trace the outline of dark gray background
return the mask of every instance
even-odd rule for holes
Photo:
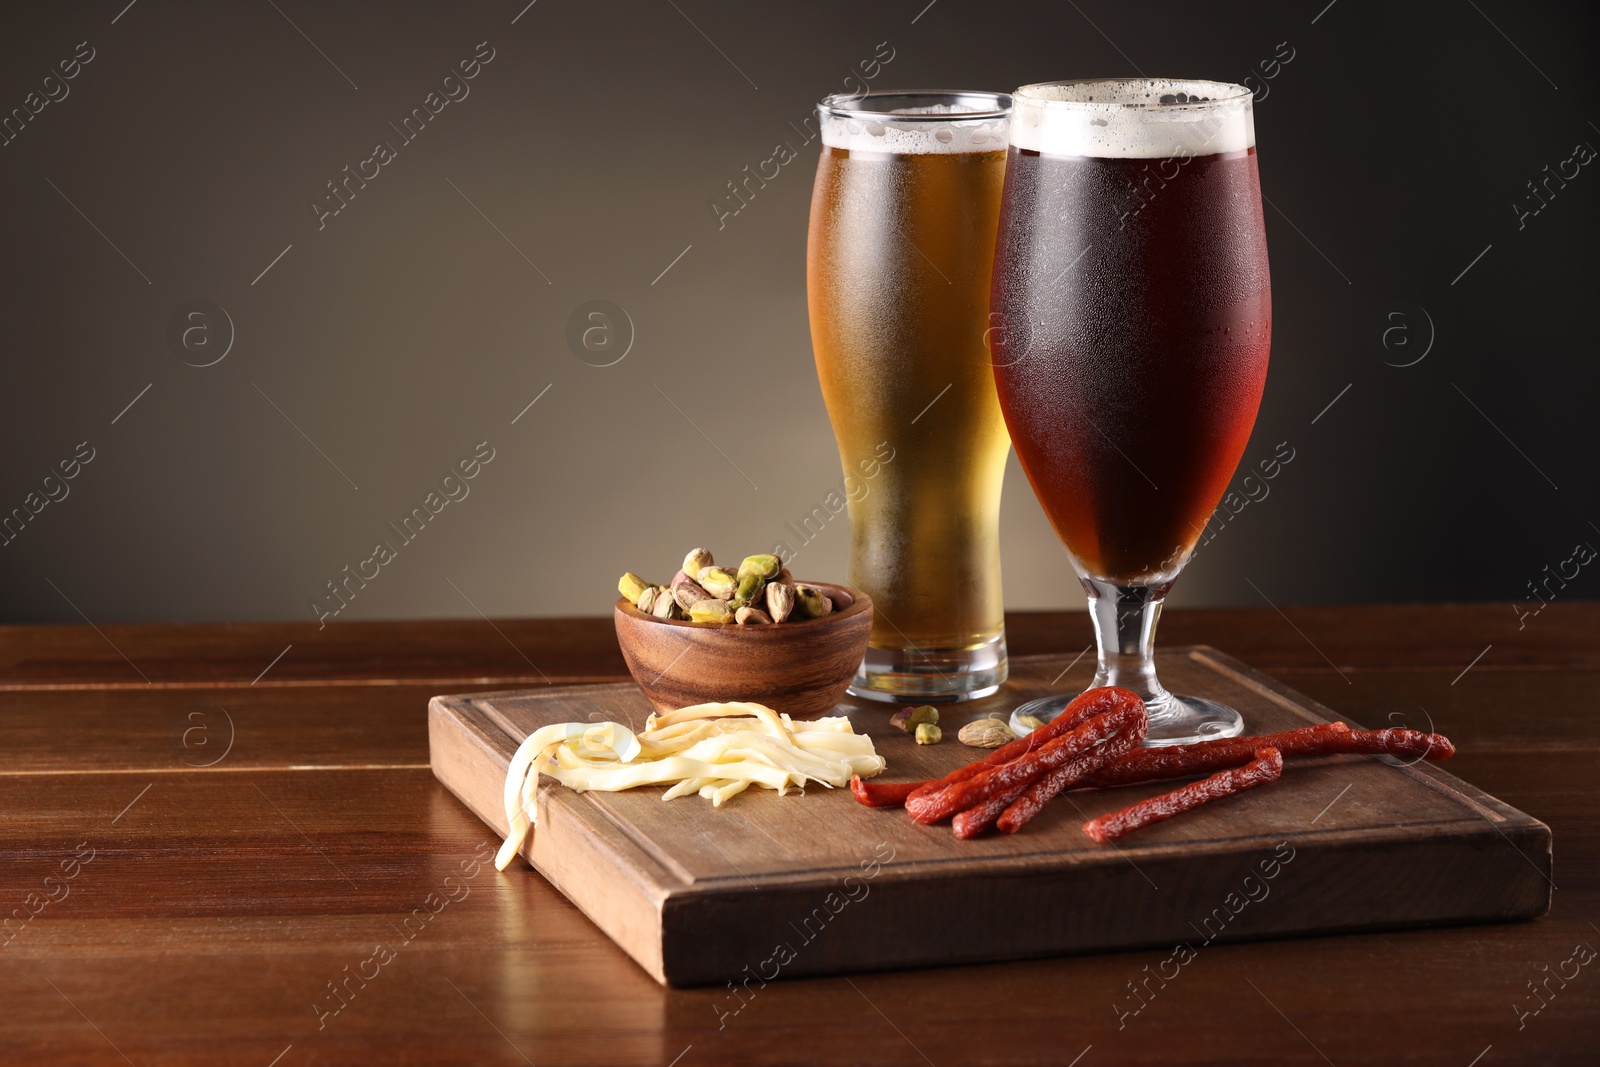
[[[313,618],[310,602],[481,440],[496,459],[340,617],[602,613],[624,567],[665,578],[685,548],[704,541],[729,556],[767,548],[840,477],[811,359],[805,310],[804,243],[815,143],[720,230],[708,204],[797,124],[886,40],[895,53],[874,84],[1007,89],[1031,81],[1136,72],[1242,80],[1291,48],[1256,110],[1276,304],[1273,367],[1247,465],[1289,441],[1296,459],[1202,551],[1173,594],[1176,603],[1517,600],[1581,540],[1600,545],[1593,416],[1597,384],[1594,265],[1600,165],[1589,165],[1520,230],[1511,204],[1581,141],[1600,149],[1592,4],[1432,3],[933,3],[769,5],[724,2],[407,4],[112,2],[8,8],[0,20],[0,110],[16,107],[84,40],[97,55],[0,155],[4,248],[0,513],[17,506],[85,439],[97,458],[0,553],[0,619],[94,621]],[[1004,504],[1006,601],[1014,608],[1081,603],[1062,554],[1013,462]],[[307,204],[485,40],[496,58],[321,232]],[[626,359],[603,369],[579,361],[564,341],[569,314],[596,297],[624,307],[638,334]],[[222,305],[237,333],[226,359],[202,370],[179,361],[165,339],[168,316],[190,297]],[[842,519],[804,550],[799,572],[841,577],[848,537]],[[1385,313],[1410,307],[1410,349],[1377,344]],[[1559,595],[1594,596],[1600,581],[1586,569]]]

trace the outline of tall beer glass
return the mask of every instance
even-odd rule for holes
[[[807,274],[810,321],[816,364],[847,480],[851,529],[850,581],[873,599],[874,618],[868,653],[850,691],[873,699],[962,700],[991,694],[1007,675],[998,544],[998,513],[1008,438],[996,397],[986,339],[991,271],[1005,159],[1009,96],[982,92],[880,92],[827,98],[819,107],[822,147],[811,206]]]
[[[1147,702],[1150,745],[1169,745],[1240,734],[1242,717],[1222,704],[1167,692],[1156,677],[1151,648],[1162,604],[1235,471],[1253,426],[1266,378],[1270,337],[1270,287],[1249,90],[1223,83],[1140,79],[1039,84],[1017,90],[993,282],[995,373],[999,397],[1019,458],[1089,597],[1100,655],[1094,684],[1129,687]],[[1065,696],[1026,704],[1015,713],[1048,720],[1068,701]]]

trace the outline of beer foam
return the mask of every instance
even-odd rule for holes
[[[870,154],[947,154],[1005,151],[1009,117],[999,108],[950,103],[860,111],[833,102],[835,97],[819,106],[821,140],[825,146]],[[872,97],[850,97],[847,104],[871,106]]]
[[[1242,86],[1225,83],[1176,79],[1109,79],[1094,81],[1047,83],[1021,87],[1015,95],[1009,143],[1021,149],[1048,155],[1102,158],[1166,158],[1242,151],[1255,146],[1251,92]]]

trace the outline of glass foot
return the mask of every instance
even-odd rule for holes
[[[1242,716],[1231,707],[1201,698],[1163,693],[1161,697],[1146,703],[1149,720],[1149,731],[1144,747],[1163,747],[1240,736],[1244,728]],[[1032,716],[1042,723],[1052,721],[1078,695],[1064,695],[1033,700],[1013,710],[1009,725],[1018,736],[1024,736],[1034,728],[1021,720],[1025,716]]]
[[[1007,679],[1008,666],[1004,634],[976,646],[951,649],[930,649],[902,650],[869,648],[848,690],[851,695],[875,701],[899,703],[937,703],[975,700],[995,694]]]

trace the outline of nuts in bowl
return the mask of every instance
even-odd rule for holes
[[[667,621],[676,619],[699,623],[746,625],[780,623],[826,616],[835,609],[833,598],[815,584],[796,582],[777,556],[769,554],[748,555],[734,570],[716,565],[709,550],[697,547],[687,554],[682,566],[667,587],[650,584],[631,571],[619,578],[618,592],[638,610]]]
[[[683,567],[668,585],[655,585],[630,572],[622,577],[613,614],[619,643],[631,674],[654,706],[664,712],[694,704],[717,701],[755,700],[794,717],[827,713],[840,702],[864,655],[871,630],[872,606],[865,594],[843,585],[795,580],[775,555],[750,556],[734,567],[718,567],[708,551],[698,548],[686,556]]]

